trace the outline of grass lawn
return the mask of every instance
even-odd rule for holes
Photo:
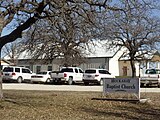
[[[142,93],[142,97],[146,97],[151,99],[151,102],[147,103],[136,103],[116,101],[90,100],[93,98],[101,98],[102,94],[98,92],[60,92],[48,91],[50,92],[44,91],[6,91],[8,90],[4,91],[4,95],[5,99],[0,101],[0,120],[134,120],[159,120],[160,118],[160,93]]]

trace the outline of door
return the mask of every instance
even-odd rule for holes
[[[79,81],[79,72],[77,68],[75,68],[75,76],[74,80],[77,81]]]
[[[83,77],[83,71],[80,69],[78,69],[78,80],[81,81],[82,81]]]
[[[32,79],[31,78],[32,73],[31,72],[29,69],[23,68],[22,69],[22,75],[23,79],[28,80]]]
[[[123,66],[123,76],[127,76],[127,66]]]

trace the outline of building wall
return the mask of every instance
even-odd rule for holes
[[[103,68],[109,70],[110,73],[116,76],[119,76],[119,65],[118,60],[123,53],[123,52],[124,51],[120,50],[112,57],[114,58],[110,57],[95,57],[87,58],[85,62],[85,63],[82,64],[77,67],[79,67],[83,69],[84,70],[90,68]],[[62,67],[61,63],[60,62],[61,60],[60,59],[56,59],[51,62],[52,63],[45,64],[40,61],[27,60],[23,59],[24,60],[18,60],[18,61],[17,65],[20,66],[24,66],[29,68],[35,73],[37,73],[39,71],[48,70],[48,66],[52,66],[52,71],[56,71],[60,69],[60,67]]]
[[[154,56],[156,57],[154,57],[150,60],[138,62],[139,61],[135,62],[136,72],[136,76],[140,76],[145,73],[146,69],[152,68],[156,68],[160,69],[160,57]],[[119,70],[120,76],[126,76],[124,75],[125,71],[125,69],[123,68],[127,68],[127,73],[126,77],[127,76],[132,76],[131,65],[130,67],[130,62],[125,60],[126,61],[119,61]]]
[[[60,66],[61,68],[62,66],[59,59],[56,59],[52,61],[52,63],[45,64],[40,62],[41,61],[31,62],[29,60],[25,60],[25,59],[23,60],[19,60],[17,64],[19,66],[21,66],[29,68],[35,73],[37,73],[39,71],[43,71],[48,70],[49,65],[50,66],[52,67],[52,71],[56,71],[60,70]],[[103,68],[109,70],[109,58],[102,57],[104,58],[90,58],[86,59],[86,62],[78,66],[79,67],[83,69],[84,70],[90,68]]]
[[[130,63],[130,61],[125,61],[127,60],[123,61],[119,61],[119,76],[132,76],[132,71]],[[139,68],[139,63],[137,62],[135,62],[136,74],[136,76],[140,76],[138,75],[142,73],[139,72],[141,72]]]
[[[2,60],[0,62],[1,62],[1,66],[0,66],[2,70],[5,66],[9,66],[10,64]]]
[[[84,70],[90,68],[103,68],[109,70],[109,58],[101,57],[103,58],[89,58],[85,60],[87,61],[79,66],[79,67],[83,69]]]
[[[1,61],[1,65],[4,66],[8,66],[9,64],[3,61]]]
[[[40,61],[37,60],[33,62],[33,61],[25,59],[21,60],[18,60],[17,65],[17,66],[21,66],[26,67],[32,70],[33,73],[36,73],[40,71],[46,71],[50,70],[50,71],[54,70],[53,67],[52,63],[44,63]]]
[[[124,48],[122,48],[118,50],[114,56],[114,57],[109,60],[109,70],[112,74],[116,76],[120,76],[120,72],[122,72],[118,70],[120,69],[119,66],[119,59],[122,55],[126,49]]]

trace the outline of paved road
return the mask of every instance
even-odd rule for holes
[[[22,84],[14,83],[3,83],[3,89],[6,90],[36,90],[51,91],[89,91],[102,92],[102,86],[92,86],[76,85],[50,85],[38,84],[34,84],[20,83]],[[143,92],[160,92],[160,88],[152,87],[154,88],[142,88],[140,89],[142,93]]]

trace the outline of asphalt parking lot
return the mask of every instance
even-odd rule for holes
[[[6,90],[33,90],[48,91],[83,91],[102,92],[103,88],[102,86],[98,86],[94,85],[90,86],[78,85],[59,85],[43,84],[36,84],[20,83],[21,84],[17,83],[3,83],[3,89]],[[160,88],[155,87],[151,87],[149,88],[141,88],[140,91],[143,92],[160,92]]]

